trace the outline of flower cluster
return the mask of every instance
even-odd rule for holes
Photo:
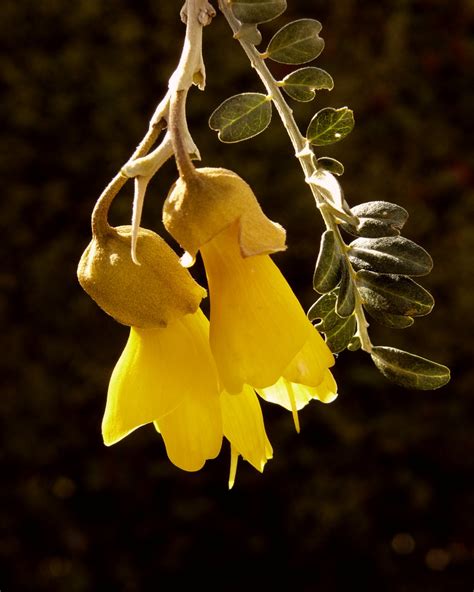
[[[230,442],[231,466],[229,485],[233,485],[239,455],[261,472],[273,454],[265,429],[259,399],[278,404],[291,411],[298,431],[298,410],[314,399],[327,403],[337,398],[337,388],[329,368],[335,363],[331,352],[317,331],[307,318],[300,304],[270,255],[285,248],[285,230],[264,215],[250,187],[234,173],[223,169],[200,168],[191,180],[178,179],[165,201],[163,215],[164,226],[186,251],[181,261],[166,243],[156,236],[153,248],[158,255],[153,270],[154,323],[142,323],[141,309],[130,322],[130,337],[111,377],[102,428],[105,445],[112,445],[142,425],[152,423],[163,439],[169,459],[180,469],[196,471],[219,454],[224,436]],[[192,264],[199,251],[206,270],[210,299],[210,323],[198,306],[205,290],[195,283],[185,266]],[[81,261],[79,276],[82,285],[105,308],[96,293],[92,294],[90,252],[87,261]],[[138,237],[137,254],[142,266],[149,260],[143,237]],[[142,296],[135,290],[132,304],[136,309]],[[140,291],[147,292],[146,282],[141,280]]]

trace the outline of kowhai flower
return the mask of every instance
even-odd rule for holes
[[[273,452],[266,435],[259,401],[253,389],[246,387],[238,394],[230,395],[219,388],[217,373],[208,342],[208,321],[200,309],[194,313],[181,316],[165,328],[147,329],[131,328],[127,345],[114,370],[110,381],[102,427],[103,438],[106,445],[114,444],[142,425],[152,423],[163,438],[169,459],[179,468],[189,471],[198,471],[208,459],[215,458],[219,453],[224,435],[229,441],[235,454],[239,454],[261,472]]]
[[[269,255],[285,248],[285,232],[282,227],[268,219],[263,213],[250,187],[235,173],[222,169],[201,168],[196,170],[196,177],[190,180],[179,179],[169,194],[164,206],[163,220],[166,228],[187,252],[186,260],[191,263],[199,250],[202,254],[209,285],[211,307],[210,324],[210,344],[222,384],[229,393],[238,393],[245,383],[256,388],[272,402],[290,405],[292,410],[301,407],[303,398],[307,401],[312,398],[328,401],[335,398],[337,389],[329,369],[335,362],[325,342],[307,318],[295,295]],[[296,385],[307,387],[304,397],[293,396],[294,389],[275,390],[277,384]],[[282,402],[283,391],[287,398]],[[272,391],[261,390],[272,387]]]
[[[224,436],[230,441],[232,453],[230,486],[234,481],[237,456],[241,456],[261,472],[273,452],[265,430],[259,401],[253,389],[245,385],[238,394],[229,395],[221,386],[209,344],[209,322],[198,306],[206,291],[197,284],[186,269],[181,266],[175,252],[155,233],[141,228],[138,239],[137,252],[142,264],[136,266],[130,259],[130,227],[121,227],[94,238],[81,259],[77,273],[82,286],[104,310],[125,324],[131,325],[127,344],[112,374],[102,426],[105,445],[114,444],[142,425],[153,423],[163,438],[169,458],[177,466],[188,471],[198,471],[207,460],[218,456]]]

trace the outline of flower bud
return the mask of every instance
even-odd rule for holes
[[[163,222],[168,231],[193,258],[202,245],[206,243],[235,221],[239,219],[239,244],[242,256],[246,257],[277,252],[285,249],[285,230],[278,224],[268,219],[262,211],[250,186],[234,172],[220,168],[199,168],[192,179],[186,181],[180,177],[172,187],[164,204],[163,213]]]
[[[141,328],[164,327],[170,322],[186,314],[193,313],[198,309],[201,299],[206,295],[206,291],[194,281],[189,272],[180,265],[178,257],[162,238],[150,230],[141,228],[138,235],[137,252],[140,264],[135,264],[131,258],[131,226],[122,226],[112,229],[103,235],[94,237],[83,254],[79,263],[77,274],[81,286],[102,309],[122,324]]]

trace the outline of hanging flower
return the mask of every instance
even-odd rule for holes
[[[209,460],[219,455],[224,435],[231,443],[233,472],[230,484],[234,481],[236,456],[240,455],[261,472],[267,460],[272,457],[272,449],[266,435],[259,401],[253,389],[246,387],[240,393],[232,395],[220,390],[215,365],[208,342],[208,320],[199,309],[196,313],[185,315],[165,328],[147,329],[131,328],[127,345],[114,370],[110,381],[102,427],[103,438],[106,445],[114,444],[142,425],[152,423],[163,438],[168,456],[172,463],[185,471],[198,471]]]
[[[218,456],[224,435],[231,444],[231,476],[228,484],[233,484],[239,454],[261,472],[273,452],[266,435],[259,401],[253,389],[245,387],[238,394],[230,395],[221,389],[214,360],[209,345],[209,322],[198,306],[206,291],[197,284],[186,269],[181,266],[175,253],[157,234],[140,228],[137,247],[140,266],[133,263],[130,255],[131,227],[121,227],[94,238],[81,259],[78,272],[81,284],[103,309],[123,323],[131,326],[127,344],[112,374],[102,426],[103,439],[107,446],[118,442],[140,426],[152,423],[163,438],[168,456],[175,465],[187,471],[198,471],[208,459]]]
[[[325,342],[307,318],[295,295],[268,254],[285,249],[285,232],[281,227],[265,217],[250,187],[232,171],[205,168],[196,170],[196,178],[189,183],[179,179],[165,202],[163,220],[166,228],[189,253],[188,260],[193,260],[197,251],[201,250],[209,285],[211,308],[210,344],[222,384],[231,393],[239,392],[245,383],[260,390],[271,387],[282,380],[314,389],[323,384],[329,385],[329,369],[335,361]],[[330,385],[334,399],[336,392],[336,385],[333,379]],[[270,400],[281,403],[281,397],[268,396]]]

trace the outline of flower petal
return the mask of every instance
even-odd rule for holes
[[[265,401],[277,404],[292,412],[291,396],[295,398],[296,409],[299,410],[306,406],[312,399],[316,399],[324,403],[329,403],[333,401],[337,398],[337,385],[329,369],[325,369],[323,380],[317,387],[311,387],[295,383],[290,383],[286,378],[282,378],[276,383],[270,387],[263,389],[258,389],[258,393]],[[292,393],[289,392],[290,385]]]
[[[196,313],[185,316],[165,328],[149,329],[131,328],[127,344],[112,374],[109,386],[106,407],[102,425],[103,438],[106,445],[112,445],[140,426],[157,420],[176,409],[186,397],[192,394],[199,398],[201,392],[212,393],[218,392],[216,369],[208,343],[208,322],[200,309]]]
[[[262,471],[267,460],[271,458],[273,451],[265,431],[263,416],[257,396],[251,387],[245,386],[240,394],[230,394],[223,390],[221,396],[221,403],[224,435],[230,442],[233,449],[258,470]]]
[[[195,390],[192,394],[188,395],[176,409],[154,423],[161,434],[165,443],[167,454],[172,463],[185,471],[196,471],[201,469],[207,459],[215,458],[219,453],[221,447],[223,434],[219,395],[216,390]]]
[[[282,374],[288,381],[314,387],[320,384],[323,379],[327,368],[334,365],[334,358],[327,345],[315,327],[311,325],[312,328],[308,338],[303,347],[296,355]]]
[[[226,390],[232,393],[241,392],[244,383],[261,388],[274,384],[310,336],[312,327],[292,290],[277,267],[267,254],[243,258],[238,243],[238,221],[223,231],[201,249],[208,279],[211,302],[211,319],[210,342],[221,380]]]

